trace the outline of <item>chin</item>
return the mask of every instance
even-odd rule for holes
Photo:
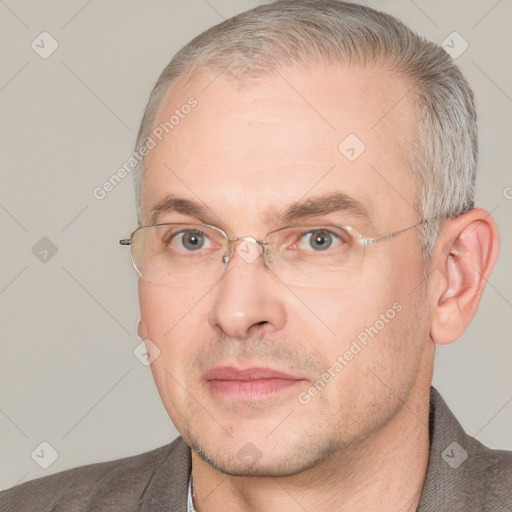
[[[330,460],[335,456],[336,451],[335,444],[331,441],[313,446],[265,446],[261,450],[253,443],[247,442],[238,449],[234,448],[234,442],[222,454],[218,448],[210,449],[193,440],[187,442],[203,461],[222,473],[232,476],[257,477],[279,477],[296,475]],[[265,451],[272,456],[265,456]]]

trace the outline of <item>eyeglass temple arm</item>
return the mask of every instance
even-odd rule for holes
[[[121,239],[120,241],[119,239],[119,244],[125,246],[131,245],[131,239]]]
[[[373,239],[367,238],[361,238],[360,243],[365,246],[374,244],[388,239],[393,238],[407,231],[415,228],[427,222],[428,221],[424,219],[415,225],[405,228],[378,238]]]

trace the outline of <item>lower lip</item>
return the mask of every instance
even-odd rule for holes
[[[277,393],[298,385],[303,380],[297,380],[278,378],[263,378],[265,379],[243,380],[226,380],[214,379],[207,382],[212,392],[216,394],[234,399],[245,400],[253,400],[260,397],[265,397],[269,395]]]

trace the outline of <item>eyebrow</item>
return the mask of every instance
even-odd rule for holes
[[[263,219],[267,225],[273,227],[277,225],[292,225],[312,217],[336,213],[343,213],[362,221],[366,224],[370,223],[372,217],[368,209],[359,201],[341,192],[336,192],[325,195],[316,196],[295,202],[281,209],[272,208],[265,213]],[[179,197],[171,194],[162,199],[151,208],[151,223],[156,224],[163,213],[175,212],[193,217],[204,223],[212,223],[212,218],[217,218],[210,209],[195,201]]]
[[[156,224],[160,216],[164,213],[174,212],[194,217],[203,222],[208,222],[208,219],[212,216],[210,210],[199,203],[188,199],[178,197],[170,194],[154,205],[151,209],[152,212],[151,219],[152,224]]]
[[[368,209],[359,201],[342,192],[336,192],[330,194],[311,197],[305,200],[301,200],[291,204],[282,210],[273,209],[265,214],[265,221],[270,225],[276,225],[295,224],[308,218],[311,217],[336,213],[341,213],[355,217],[366,222],[371,221],[371,215]]]

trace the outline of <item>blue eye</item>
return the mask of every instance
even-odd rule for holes
[[[197,251],[201,249],[208,248],[210,247],[210,241],[208,237],[204,232],[197,230],[187,230],[189,231],[184,231],[174,234],[168,238],[169,244],[174,247],[178,244],[177,249],[184,249],[188,252]]]
[[[330,230],[318,229],[304,233],[298,243],[298,248],[307,250],[312,249],[315,251],[324,251],[343,242],[340,237]]]

